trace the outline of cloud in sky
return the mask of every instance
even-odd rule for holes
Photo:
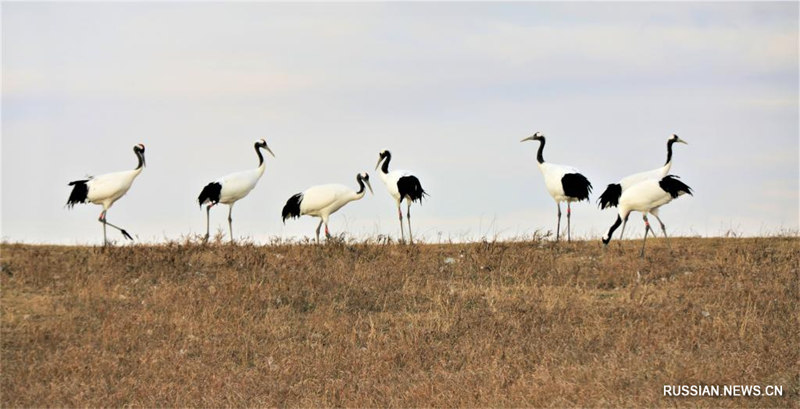
[[[253,237],[312,235],[316,223],[309,219],[281,224],[278,214],[286,198],[310,185],[332,182],[355,185],[355,173],[372,170],[379,150],[392,149],[397,166],[416,170],[432,198],[412,213],[419,232],[429,237],[487,235],[485,224],[506,237],[555,226],[555,209],[535,165],[535,144],[518,142],[538,129],[549,136],[546,159],[579,167],[595,185],[594,199],[607,184],[625,175],[661,165],[666,138],[674,131],[691,144],[676,148],[675,172],[697,191],[694,198],[682,198],[663,210],[665,222],[677,234],[718,234],[731,227],[751,235],[798,226],[798,5],[794,3],[362,3],[338,4],[240,3],[8,3],[3,6],[2,195],[2,236],[11,240],[97,243],[100,229],[95,219],[100,207],[88,206],[68,212],[63,209],[69,180],[135,166],[131,146],[142,141],[148,146],[148,168],[108,215],[149,241],[203,231],[203,215],[193,201],[205,183],[230,172],[256,166],[251,141],[266,137],[276,154],[259,186],[234,211],[236,233]],[[344,208],[331,221],[333,232],[345,227],[357,234],[398,233],[392,203],[378,182],[374,196]],[[600,236],[615,217],[583,203],[575,207],[574,228],[578,234]],[[224,227],[224,211],[217,210],[211,222]]]

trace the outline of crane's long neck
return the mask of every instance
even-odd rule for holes
[[[386,157],[382,164],[381,168],[381,172],[384,174],[388,174],[389,170],[389,163],[391,160],[391,154],[387,152]]]
[[[134,169],[138,172],[141,172],[145,164],[144,153],[139,151],[135,151],[138,160],[138,164],[136,168]]]
[[[357,181],[359,185],[359,189],[355,194],[355,198],[352,200],[358,200],[364,197],[364,196],[366,192],[366,188],[365,184],[362,179],[363,178],[357,178]]]
[[[675,142],[674,140],[670,139],[667,144],[667,160],[666,158],[665,166],[671,165],[672,156],[673,152],[672,150],[672,146]]]
[[[539,164],[543,164],[545,162],[543,156],[543,151],[545,144],[545,139],[543,138],[538,141],[540,141],[540,145],[537,154],[537,160]]]
[[[614,223],[609,229],[607,233],[603,238],[602,240],[604,244],[608,244],[614,232],[619,226],[622,222],[622,218],[619,214],[618,216]]]
[[[261,167],[264,163],[264,159],[262,153],[260,152],[259,145],[255,143],[254,148],[259,159],[259,167]]]
[[[255,145],[255,150],[259,160],[259,165],[257,169],[257,170],[259,177],[262,175],[265,169],[265,163],[264,158],[259,148],[258,144]]]

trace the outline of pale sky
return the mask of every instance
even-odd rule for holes
[[[258,186],[234,207],[234,232],[261,244],[271,237],[313,237],[318,219],[307,217],[282,224],[279,214],[288,197],[315,184],[340,183],[357,188],[355,174],[368,171],[376,194],[347,205],[331,218],[330,229],[360,238],[381,234],[400,235],[395,206],[373,168],[381,149],[393,152],[392,168],[413,169],[430,195],[422,206],[411,207],[415,236],[434,242],[443,239],[512,238],[555,229],[556,209],[534,160],[538,143],[518,141],[540,130],[548,137],[545,160],[578,167],[595,186],[590,202],[573,205],[573,235],[598,239],[616,219],[615,210],[600,211],[594,202],[607,185],[627,175],[663,165],[666,139],[675,132],[690,145],[676,145],[673,172],[696,191],[665,206],[660,213],[672,235],[771,234],[798,229],[799,200],[798,171],[798,3],[323,3],[62,3],[2,2],[2,240],[39,243],[101,244],[100,206],[86,204],[67,211],[68,181],[136,167],[133,145],[144,142],[148,165],[127,194],[108,211],[108,220],[125,228],[145,243],[205,232],[205,215],[195,201],[203,186],[223,175],[258,166],[252,142],[265,137],[274,153]],[[212,230],[227,229],[227,206],[212,209]],[[627,237],[641,237],[641,216],[635,212]],[[121,235],[109,229],[109,237],[121,242]]]

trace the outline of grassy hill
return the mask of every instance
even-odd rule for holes
[[[2,407],[241,406],[341,407],[610,406],[799,407],[800,403],[799,240],[795,238],[710,239],[673,239],[671,250],[662,239],[649,241],[647,258],[638,258],[639,242],[612,242],[605,253],[598,241],[554,244],[549,242],[402,245],[354,244],[257,246],[183,243],[111,248],[44,246],[5,244],[1,245]],[[663,397],[663,385],[781,385],[784,397]]]

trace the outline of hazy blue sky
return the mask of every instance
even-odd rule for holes
[[[606,185],[626,175],[662,165],[667,137],[674,132],[691,144],[676,146],[674,172],[697,191],[694,197],[683,197],[662,209],[662,218],[675,235],[719,235],[730,229],[748,236],[798,228],[798,3],[326,3],[2,3],[2,238],[11,241],[98,244],[103,238],[96,205],[64,209],[73,179],[136,167],[133,144],[146,144],[148,166],[107,218],[149,242],[204,232],[205,216],[195,201],[203,186],[221,175],[257,166],[252,141],[264,137],[278,157],[267,159],[267,170],[256,189],[233,209],[235,234],[261,242],[272,236],[313,236],[317,221],[308,217],[282,225],[279,212],[288,197],[314,184],[343,183],[356,187],[356,173],[369,171],[376,194],[347,206],[332,217],[331,230],[355,235],[400,234],[393,202],[373,169],[380,149],[393,151],[392,166],[414,170],[432,196],[412,211],[416,235],[435,241],[440,238],[513,237],[555,228],[556,206],[546,191],[535,161],[536,143],[518,141],[538,130],[548,136],[546,160],[579,167],[595,186],[592,202],[574,205],[573,230],[577,236],[600,237],[615,219],[614,210],[599,211],[594,202]],[[212,211],[212,229],[226,228],[227,207]],[[640,215],[634,214],[632,234],[642,234]]]

